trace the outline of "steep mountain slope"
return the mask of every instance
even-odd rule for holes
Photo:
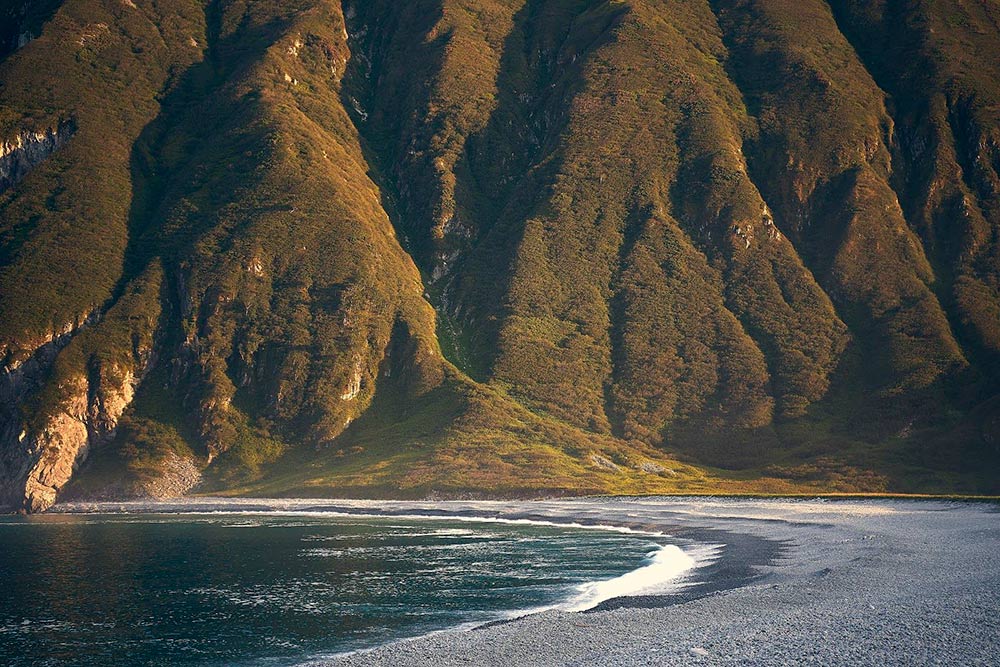
[[[1000,115],[998,11],[989,2],[859,3],[834,1],[514,0],[329,1],[63,0],[1,7],[12,18],[0,65],[0,399],[0,503],[39,511],[63,494],[114,495],[212,492],[381,495],[790,490],[996,491],[1000,444]]]

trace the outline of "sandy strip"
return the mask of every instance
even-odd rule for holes
[[[684,531],[722,530],[785,544],[780,558],[754,568],[758,576],[742,585],[659,607],[628,607],[584,613],[546,612],[508,623],[470,631],[443,633],[325,662],[329,665],[493,665],[497,666],[612,665],[930,665],[1000,665],[1000,513],[995,505],[920,501],[809,501],[664,498],[554,501],[519,503],[446,503],[408,504],[409,509],[493,512],[504,515],[525,514],[565,521],[596,521],[633,526],[642,525]]]

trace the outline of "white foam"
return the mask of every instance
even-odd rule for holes
[[[663,545],[657,550],[647,555],[646,561],[638,568],[617,577],[607,580],[586,582],[578,586],[576,596],[557,607],[567,611],[583,611],[594,607],[605,601],[613,598],[666,592],[667,585],[697,566],[697,560],[676,545]]]
[[[660,595],[678,591],[694,583],[693,572],[717,559],[724,545],[712,544],[691,544],[682,548],[669,544],[658,545],[636,569],[614,578],[582,583],[575,587],[567,599],[550,605],[514,610],[499,614],[496,620],[511,619],[552,610],[578,612],[591,609],[610,599],[640,595]],[[265,508],[232,509],[238,502],[227,503],[229,507],[215,508],[209,502],[170,513],[210,521],[228,521],[227,517],[280,516],[306,518],[333,518],[344,521],[372,519],[434,522],[441,521],[476,524],[499,524],[602,531],[659,538],[670,538],[667,533],[618,525],[476,515],[408,513],[394,514],[376,511],[345,511],[338,508],[322,509],[298,509],[296,500],[280,503],[272,500],[273,506]],[[484,620],[477,620],[433,631],[420,636],[393,640],[381,646],[407,642],[433,635],[466,631],[481,626]],[[372,651],[381,647],[374,647],[310,656],[301,665],[315,665],[316,661]],[[477,534],[476,530],[434,527],[426,534],[440,536]],[[341,549],[306,549],[302,555],[340,555]],[[302,541],[310,542],[337,541],[329,536],[308,535]],[[368,503],[357,503],[357,510],[374,506]],[[118,506],[117,510],[127,512],[131,509],[124,504]],[[137,507],[141,511],[156,511],[151,507]],[[480,503],[486,512],[488,503]],[[260,501],[248,499],[247,504]]]
[[[587,582],[578,586],[575,595],[562,603],[510,611],[500,614],[498,620],[508,620],[553,610],[576,612],[588,610],[611,598],[647,594],[663,594],[683,587],[688,574],[718,558],[724,546],[701,544],[686,551],[674,545],[663,545],[648,555],[645,563],[638,568],[622,575],[608,580]],[[401,644],[436,635],[465,632],[482,626],[483,621],[471,621],[453,627],[436,630],[417,636],[397,639],[382,645],[324,655],[313,656],[301,663],[300,667],[317,665],[319,661],[366,653],[395,644]],[[616,526],[601,526],[559,523],[521,519],[478,518],[452,517],[447,518],[462,520],[549,526],[585,528],[637,534],[652,534],[648,532]],[[446,518],[416,515],[412,518]]]

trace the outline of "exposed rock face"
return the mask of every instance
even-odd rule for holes
[[[5,504],[35,512],[47,509],[93,449],[107,443],[114,435],[120,419],[133,400],[137,388],[155,360],[154,337],[160,314],[158,301],[162,275],[156,267],[150,267],[122,297],[99,324],[78,333],[58,353],[47,384],[33,395],[39,410],[28,419],[13,411],[3,412],[0,466],[0,499]],[[23,366],[8,375],[7,388],[23,394],[32,390],[22,379],[26,370]],[[22,378],[21,386],[16,386],[10,381],[14,376]],[[39,365],[37,354],[32,365]]]
[[[41,424],[29,436],[27,431],[18,445],[23,447],[27,470],[20,501],[24,508],[32,512],[44,511],[55,502],[59,490],[69,482],[73,474],[86,459],[92,449],[106,443],[114,434],[120,418],[133,399],[137,387],[149,363],[150,349],[139,349],[136,360],[140,375],[136,375],[131,368],[114,366],[107,369],[97,369],[90,380],[82,376],[70,377],[58,387],[61,398]]]
[[[98,319],[97,313],[93,313],[80,323],[70,323],[47,336],[26,342],[23,346],[33,352],[26,358],[19,358],[9,351],[4,351],[5,362],[0,373],[0,505],[20,506],[22,502],[21,485],[27,477],[32,458],[28,453],[32,446],[28,439],[28,432],[20,406],[46,384],[49,378],[56,358],[83,326],[93,325]],[[86,415],[86,410],[77,406],[72,410],[77,416]],[[68,432],[63,427],[55,431]]]
[[[133,398],[139,379],[128,369],[114,368],[107,372],[97,372],[95,387],[86,377],[78,376],[69,378],[58,387],[62,398],[38,427],[19,433],[17,444],[9,448],[22,451],[20,466],[13,470],[7,470],[5,485],[15,488],[14,503],[32,512],[43,511],[55,502],[59,490],[68,483],[75,471],[86,459],[91,449],[105,443],[113,436],[119,419]]]
[[[13,138],[0,143],[0,193],[14,185],[32,169],[67,142],[75,131],[75,124],[72,120],[61,122],[55,127],[40,131],[22,131]]]
[[[23,506],[29,511],[35,512],[45,510],[55,502],[58,489],[68,482],[79,461],[85,459],[88,452],[90,407],[87,400],[88,384],[84,378],[73,378],[63,388],[69,395],[55,415],[48,418],[37,434],[26,441],[26,452],[29,465],[27,477],[24,483]]]

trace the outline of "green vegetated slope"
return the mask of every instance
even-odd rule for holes
[[[168,495],[187,492],[389,496],[697,492],[997,492],[1000,441],[1000,12],[990,3],[700,0],[437,0],[433,1],[67,0],[35,6],[4,2],[4,13],[16,19],[0,70],[0,345],[4,370],[0,480],[5,504],[41,510],[61,496]]]

